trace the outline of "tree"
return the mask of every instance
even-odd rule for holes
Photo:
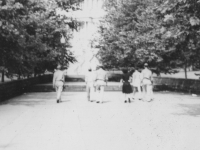
[[[111,1],[107,1],[106,6],[108,13],[102,22],[100,27],[100,31],[101,37],[100,44],[101,50],[100,48],[99,55],[100,59],[104,65],[112,67],[120,67],[141,66],[144,62],[155,63],[161,61],[161,59],[155,45],[156,41],[152,38],[155,34],[157,26],[156,18],[153,12],[152,8],[154,8],[155,2],[150,0],[135,0],[113,1],[109,0]]]
[[[0,8],[0,65],[7,69],[6,75],[10,77],[18,73],[18,76],[32,74],[35,70],[38,73],[43,73],[47,69],[53,70],[57,63],[61,63],[63,65],[67,67],[69,63],[76,61],[72,54],[69,50],[70,46],[69,41],[72,35],[71,29],[77,27],[77,22],[65,16],[61,16],[57,13],[57,9],[67,9],[73,4],[69,3],[62,4],[62,7],[58,5],[60,1],[54,0],[49,1],[45,0],[17,0],[9,1],[3,0],[5,1],[0,1],[1,5]],[[65,43],[60,42],[61,37],[65,38]],[[69,25],[74,24],[74,27]]]
[[[127,0],[121,1],[113,0],[115,1],[108,0],[106,5],[107,15],[102,22],[100,29],[100,34],[101,34],[99,55],[100,59],[105,66],[116,67],[137,66],[142,64],[147,61],[151,67],[155,69],[155,72],[173,73],[175,68],[182,67],[187,71],[187,67],[191,65],[195,66],[197,69],[199,66],[199,45],[200,7],[200,0],[155,0],[151,1],[147,0]],[[185,73],[186,77],[187,79],[187,73]]]
[[[161,19],[160,30],[160,36],[162,37],[160,41],[162,49],[169,52],[171,55],[171,62],[175,64],[179,67],[184,67],[185,73],[185,78],[187,78],[187,67],[191,65],[192,65],[198,68],[199,66],[199,58],[200,54],[199,50],[200,46],[199,40],[200,36],[200,1],[196,0],[180,0],[178,1],[167,1],[155,9],[156,10],[157,18]]]

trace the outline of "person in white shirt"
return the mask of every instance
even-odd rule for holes
[[[97,103],[103,103],[104,89],[104,88],[107,84],[108,76],[107,78],[107,73],[105,70],[104,71],[102,66],[98,66],[97,68],[96,75],[96,94],[98,95],[96,95],[98,99],[97,98]]]
[[[91,68],[89,68],[87,74],[86,72],[85,79],[86,87],[87,97],[88,101],[92,102],[92,98],[94,97],[92,97],[94,94],[94,85],[96,76],[94,72]]]
[[[53,88],[55,88],[57,93],[57,100],[56,98],[58,104],[59,103],[61,102],[61,93],[62,93],[65,80],[64,71],[61,70],[61,65],[58,65],[57,68],[54,73],[53,78]]]
[[[151,70],[148,69],[148,65],[146,62],[144,65],[144,68],[141,73],[142,77],[142,83],[143,95],[144,93],[143,98],[144,100],[151,101],[153,94],[152,87],[153,81],[152,74]]]
[[[132,75],[132,80],[133,94],[133,99],[136,98],[136,91],[138,91],[138,96],[137,96],[140,101],[141,99],[141,84],[142,78],[141,74],[138,70],[138,67],[136,67],[134,73]]]

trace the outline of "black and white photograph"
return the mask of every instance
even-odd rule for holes
[[[200,0],[0,0],[0,150],[200,150],[200,23]]]

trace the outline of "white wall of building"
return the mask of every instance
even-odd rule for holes
[[[98,49],[92,48],[91,45],[91,41],[97,34],[98,27],[99,21],[105,14],[105,13],[102,8],[104,0],[85,0],[79,5],[81,6],[81,10],[73,12],[70,15],[78,20],[83,22],[83,25],[78,32],[74,31],[73,35],[73,39],[71,40],[72,48],[71,50],[74,54],[78,62],[70,65],[68,70],[68,74],[73,75],[84,75],[90,67],[94,70],[98,64],[99,66],[99,61],[94,57],[98,51]]]

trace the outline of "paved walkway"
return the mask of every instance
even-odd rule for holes
[[[155,100],[151,102],[135,101],[130,104],[123,103],[123,95],[119,92],[105,92],[105,103],[101,104],[87,102],[85,96],[85,92],[67,92],[63,94],[63,103],[55,104],[55,93],[28,93],[10,100],[5,103],[0,105],[0,150],[200,150],[200,98],[189,95],[163,92],[155,93]]]

